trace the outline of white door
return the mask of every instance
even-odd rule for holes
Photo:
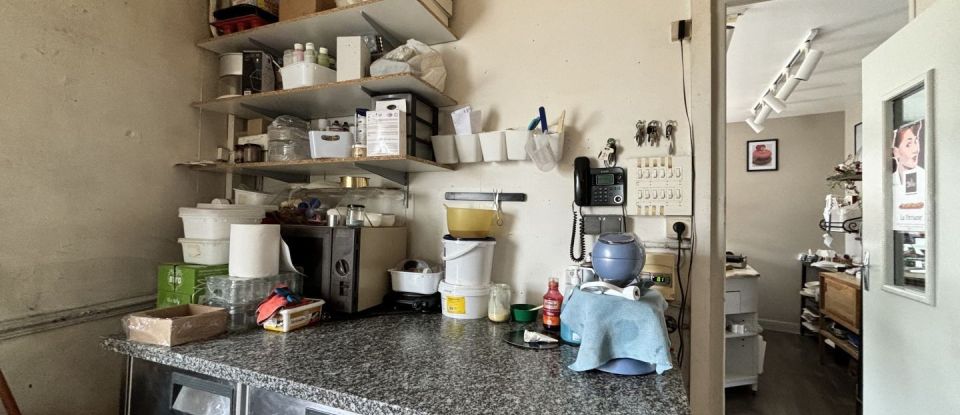
[[[960,23],[960,0],[939,0],[863,60],[863,207],[864,215],[863,248],[871,257],[864,277],[863,308],[863,414],[960,414]]]

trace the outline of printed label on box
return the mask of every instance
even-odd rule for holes
[[[457,296],[448,296],[446,302],[447,307],[447,312],[451,314],[466,314],[466,310],[465,297]]]

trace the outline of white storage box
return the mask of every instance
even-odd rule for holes
[[[444,316],[459,319],[479,319],[487,317],[490,292],[490,285],[476,287],[466,286],[461,286],[450,284],[445,281],[441,281],[439,285],[439,290],[441,294],[442,312]]]
[[[439,284],[443,277],[443,272],[428,273],[418,272],[411,272],[396,270],[390,270],[392,287],[393,291],[422,294],[427,295],[437,293]]]
[[[183,258],[183,262],[191,264],[212,265],[222,265],[228,263],[229,253],[229,239],[221,240],[192,239],[186,238],[181,238],[177,240],[182,245]]]
[[[183,207],[179,208],[179,216],[183,222],[185,239],[230,239],[230,224],[260,224],[265,214],[263,207],[251,206],[247,209],[210,209]]]
[[[339,131],[309,131],[309,137],[311,157],[315,159],[324,158],[346,158],[351,156],[351,149],[353,142],[353,134],[349,132]]]
[[[281,310],[274,316],[263,323],[263,327],[268,330],[280,332],[289,332],[306,326],[319,321],[321,317],[322,307],[326,301],[319,299],[310,299],[303,299],[312,301],[311,303],[293,308]]]
[[[280,69],[283,85],[283,89],[289,89],[335,82],[337,78],[337,72],[331,69],[315,63],[304,62],[301,62],[289,65],[286,65]]]
[[[274,194],[265,193],[240,189],[234,188],[234,197],[237,206],[257,206],[268,205],[274,200],[275,196]]]

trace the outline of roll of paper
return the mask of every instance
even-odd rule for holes
[[[230,234],[229,263],[228,267],[230,276],[245,278],[253,278],[277,275],[279,272],[281,240],[280,235],[280,225],[264,225],[232,224]]]

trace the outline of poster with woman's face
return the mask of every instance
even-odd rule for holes
[[[902,125],[894,131],[892,143],[893,173],[892,181],[893,211],[893,230],[917,232],[925,232],[926,181],[926,173],[924,166],[923,142],[924,138],[924,121],[920,120]]]

